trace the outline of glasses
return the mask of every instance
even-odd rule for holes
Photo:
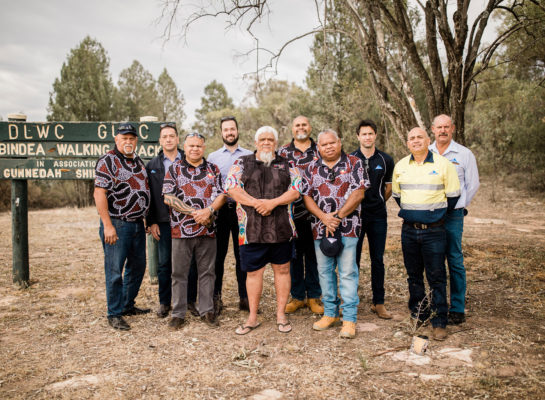
[[[220,122],[230,121],[231,120],[236,121],[236,120],[235,116],[225,116],[220,119]]]
[[[177,132],[176,123],[170,122],[166,123],[164,123],[160,124],[160,130],[161,130],[165,128],[171,128],[175,130],[177,134]]]
[[[206,137],[201,134],[197,132],[191,132],[193,133],[189,133],[186,135],[184,140],[191,137],[197,137],[203,140],[203,141],[207,140],[204,138]]]

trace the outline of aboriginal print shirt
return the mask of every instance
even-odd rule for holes
[[[108,209],[110,217],[132,222],[141,220],[147,215],[150,204],[150,192],[148,178],[144,163],[138,156],[131,158],[127,158],[115,148],[99,158],[95,167],[95,187],[103,188],[107,190]]]
[[[352,192],[359,189],[367,189],[370,185],[368,175],[360,159],[354,156],[347,155],[342,151],[340,159],[334,167],[330,168],[320,159],[311,163],[305,172],[303,182],[303,189],[302,194],[312,198],[323,212],[328,213],[339,211],[345,203]],[[339,228],[343,237],[359,237],[361,226],[360,213],[361,203],[351,214],[342,219],[342,222]],[[313,236],[315,240],[322,238],[325,228],[322,222],[316,216],[312,216],[312,224]]]
[[[205,160],[200,165],[196,167],[188,163],[185,158],[183,160],[174,162],[166,173],[163,184],[163,195],[174,195],[184,203],[189,206],[196,209],[203,209],[209,207],[217,197],[223,193],[220,170],[216,165]],[[196,223],[192,216],[181,213],[170,207],[170,214],[171,232],[172,238],[191,238],[204,236],[211,237],[215,237],[214,227],[207,228],[206,226]]]
[[[303,152],[295,146],[295,141],[293,140],[288,144],[281,147],[278,153],[281,156],[289,160],[294,162],[295,165],[299,170],[302,177],[304,172],[312,162],[319,159],[319,155],[316,144],[311,138],[311,145]],[[304,205],[303,198],[302,196],[294,202],[293,213],[295,219],[307,218],[310,214]]]

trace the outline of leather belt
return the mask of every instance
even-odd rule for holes
[[[415,229],[422,230],[424,230],[430,228],[438,227],[444,225],[444,219],[442,219],[434,223],[426,224],[415,222],[403,222],[404,225],[407,225]]]

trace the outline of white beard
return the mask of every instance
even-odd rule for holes
[[[305,140],[307,137],[307,135],[305,134],[296,134],[296,139],[299,140]]]
[[[274,159],[274,152],[261,152],[259,155],[260,160],[264,162],[265,166],[269,167]]]

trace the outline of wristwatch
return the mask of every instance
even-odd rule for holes
[[[212,215],[213,214],[215,213],[215,209],[211,206],[208,207]]]

